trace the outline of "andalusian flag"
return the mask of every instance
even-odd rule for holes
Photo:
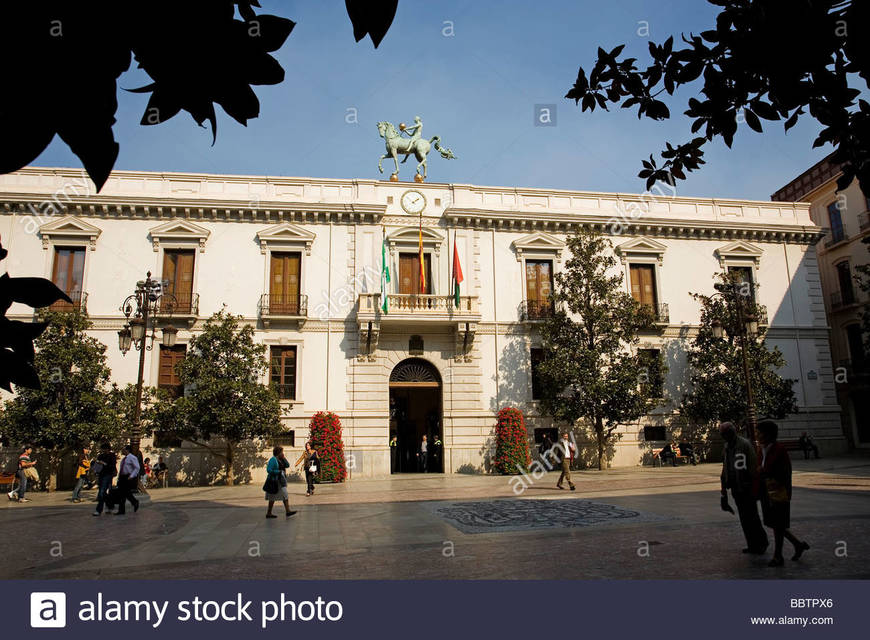
[[[388,291],[390,280],[389,266],[387,260],[386,241],[385,232],[384,234],[382,244],[382,264],[381,287],[381,291],[382,303],[381,307],[384,313],[388,313]]]
[[[424,259],[422,231],[422,210],[420,214],[419,233],[419,269],[420,293],[425,295],[426,291],[425,264]]]
[[[455,307],[458,308],[460,304],[460,284],[464,279],[459,258],[455,234],[454,236],[453,274],[454,286],[454,295]]]

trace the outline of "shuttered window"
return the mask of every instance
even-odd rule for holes
[[[172,347],[165,347],[161,345],[160,349],[158,387],[167,390],[173,398],[180,397],[183,393],[183,385],[178,376],[177,365],[182,362],[186,354],[186,345],[176,345]]]
[[[79,306],[82,297],[85,254],[85,248],[69,248],[57,247],[55,250],[52,281],[73,301],[73,306],[62,300],[52,305],[52,309],[59,310],[69,309],[74,306]]]
[[[657,306],[655,275],[655,266],[648,264],[631,264],[630,268],[631,294],[639,303],[653,307]]]
[[[295,315],[299,313],[300,307],[300,283],[301,253],[271,253],[270,280],[270,295],[269,306],[271,314],[282,314]]]
[[[172,310],[181,313],[190,313],[193,305],[193,280],[195,253],[193,250],[180,250],[168,249],[164,251],[163,274],[163,279],[166,283],[165,293],[171,294],[161,299],[161,305],[164,310],[169,310],[170,305],[175,305]]]
[[[400,253],[399,258],[399,294],[421,294],[420,279],[420,262],[418,253]],[[427,287],[427,294],[432,292],[431,261],[431,255],[424,252],[424,264]]]

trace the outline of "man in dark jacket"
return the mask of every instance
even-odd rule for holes
[[[768,546],[768,540],[759,518],[757,504],[759,492],[759,475],[756,450],[753,444],[747,439],[737,434],[736,429],[731,422],[723,422],[720,426],[720,432],[725,442],[723,454],[723,467],[721,477],[721,498],[720,503],[722,510],[733,512],[728,502],[727,489],[731,489],[731,495],[735,503],[747,545],[743,553],[763,554]]]

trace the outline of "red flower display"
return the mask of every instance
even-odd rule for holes
[[[330,412],[318,412],[312,418],[310,424],[310,439],[318,454],[320,461],[320,468],[317,473],[321,482],[343,482],[347,476],[347,470],[344,455],[340,420],[337,414]]]
[[[496,470],[503,474],[519,474],[527,471],[531,461],[529,450],[528,436],[522,411],[514,408],[503,408],[498,412],[496,430],[496,451],[494,463]]]

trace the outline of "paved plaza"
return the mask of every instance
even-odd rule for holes
[[[813,546],[802,560],[774,570],[766,566],[768,558],[742,555],[743,540],[736,517],[718,509],[718,464],[576,472],[577,492],[556,490],[556,473],[534,482],[518,496],[508,476],[413,475],[318,486],[314,498],[305,498],[303,484],[290,484],[291,505],[300,511],[291,518],[265,519],[263,493],[255,486],[153,489],[136,515],[91,517],[93,503],[71,504],[68,493],[30,495],[33,501],[25,505],[3,502],[0,519],[10,541],[0,573],[1,578],[294,579],[519,579],[676,578],[703,579],[747,578],[844,579],[870,577],[870,456],[853,456],[815,461],[795,460],[792,530]]]

